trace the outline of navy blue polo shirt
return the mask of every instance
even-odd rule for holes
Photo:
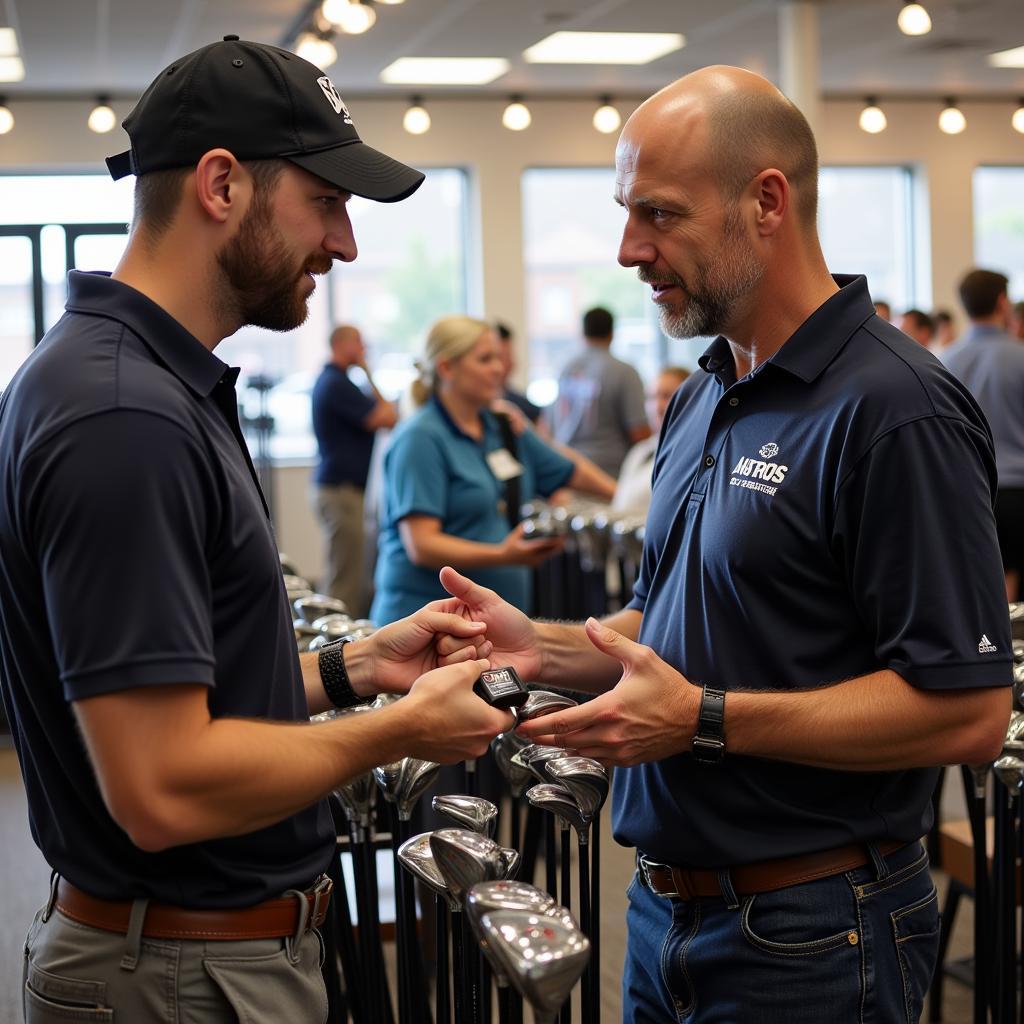
[[[365,394],[350,380],[346,371],[336,364],[328,363],[323,369],[314,386],[311,397],[313,430],[318,444],[320,461],[314,475],[315,482],[322,486],[334,486],[347,483],[365,490],[371,460],[375,434],[363,426],[365,419],[376,406],[376,400]]]
[[[496,418],[486,409],[481,415],[484,435],[481,442],[469,436],[456,425],[439,400],[433,398],[397,428],[384,460],[384,505],[375,582],[376,594],[370,617],[381,625],[412,613],[426,603],[447,596],[439,582],[437,570],[412,564],[398,533],[400,520],[416,514],[439,518],[443,533],[482,543],[499,544],[510,531],[505,505],[506,486],[497,480],[486,461],[487,454],[505,447]],[[569,460],[542,442],[531,429],[518,436],[515,456],[524,469],[520,478],[521,501],[547,496],[567,483],[575,469]],[[515,607],[528,608],[530,572],[526,566],[495,566],[467,570],[479,584],[495,590]]]
[[[32,835],[50,865],[84,891],[108,900],[142,897],[190,907],[248,906],[292,887],[306,887],[326,866],[336,843],[327,806],[322,803],[251,834],[148,852],[138,849],[107,812],[73,717],[72,701],[128,689],[184,683],[204,684],[212,716],[304,721],[308,713],[275,540],[238,425],[234,369],[230,369],[152,300],[107,276],[71,272],[67,311],[24,364],[0,400],[0,645],[2,694],[25,778]]]
[[[875,315],[864,278],[836,278],[842,288],[814,312],[775,355],[739,381],[726,339],[715,340],[669,406],[657,455],[640,577],[631,606],[644,613],[639,638],[694,683],[729,689],[789,691],[815,688],[888,668],[916,687],[935,690],[1010,685],[1012,660],[1008,613],[992,509],[996,478],[991,434],[973,398],[933,356]],[[860,772],[828,770],[728,753],[720,767],[702,767],[688,753],[615,773],[615,838],[662,862],[717,867],[821,850],[856,841],[917,839],[929,829],[936,771]]]

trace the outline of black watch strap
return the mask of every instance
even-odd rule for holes
[[[328,698],[336,708],[342,709],[369,702],[355,693],[348,676],[344,660],[344,647],[353,641],[347,637],[342,637],[324,644],[318,651],[318,666],[324,690]]]
[[[691,744],[693,755],[700,762],[706,764],[718,764],[723,760],[725,749],[724,722],[724,708],[726,691],[703,686],[697,729]]]

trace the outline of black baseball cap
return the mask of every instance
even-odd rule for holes
[[[206,151],[225,147],[240,160],[284,158],[352,194],[385,203],[408,198],[422,183],[424,174],[362,143],[346,106],[330,78],[316,66],[286,50],[229,35],[172,63],[153,81],[122,125],[131,139],[131,150],[106,159],[113,179],[195,164]]]

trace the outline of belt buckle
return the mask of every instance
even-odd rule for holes
[[[669,876],[673,878],[675,877],[670,866],[666,864],[651,861],[645,855],[641,855],[638,862],[640,870],[647,888],[654,894],[664,898],[681,898],[681,894],[677,891],[669,892],[662,892],[654,888],[650,877],[649,868],[664,868],[669,872]]]
[[[325,874],[318,879],[316,884],[308,894],[313,896],[314,901],[310,916],[308,928],[318,927],[322,906],[325,917],[328,904],[333,888],[333,883],[329,876]]]

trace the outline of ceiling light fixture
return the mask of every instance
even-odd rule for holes
[[[512,97],[510,102],[503,111],[502,118],[502,123],[505,128],[514,131],[521,131],[527,129],[532,121],[532,116],[528,107],[522,102],[520,97]]]
[[[354,0],[354,2],[348,3],[341,7],[337,13],[337,17],[332,16],[328,18],[337,28],[348,34],[362,34],[372,28],[376,21],[376,11],[368,3],[364,3]]]
[[[600,105],[593,114],[592,122],[595,129],[599,132],[605,134],[611,134],[618,130],[621,124],[621,117],[617,109],[611,105],[611,100],[609,96],[602,96],[600,100]]]
[[[0,96],[0,136],[8,133],[15,127],[15,120],[13,115],[7,104],[6,98]]]
[[[0,27],[0,57],[14,57],[19,55],[20,51],[15,30],[10,27]]]
[[[1024,46],[1019,46],[1014,48],[989,54],[987,59],[989,66],[1004,68],[1024,68]]]
[[[319,68],[323,69],[335,63],[338,58],[337,49],[331,40],[315,32],[305,32],[298,37],[295,51],[298,56]]]
[[[861,112],[859,118],[859,127],[865,132],[871,134],[879,134],[887,128],[887,119],[885,113],[878,105],[877,97],[868,97],[864,108]]]
[[[423,105],[421,96],[414,96],[411,100],[411,104],[404,114],[403,127],[406,132],[415,135],[425,134],[431,128],[431,118],[429,113]]]
[[[675,33],[629,33],[560,31],[552,34],[523,52],[524,59],[530,63],[647,64],[685,46],[685,36]]]
[[[323,0],[319,10],[320,16],[329,23],[336,25],[340,24],[343,10],[351,5],[352,0]]]
[[[509,62],[503,58],[484,57],[476,58],[406,58],[399,59],[381,71],[380,78],[384,83],[411,85],[481,85],[490,83],[509,71]]]
[[[932,25],[931,19],[923,4],[906,0],[898,16],[897,22],[900,29],[905,35],[912,36],[924,35],[931,31]]]
[[[940,130],[947,134],[954,135],[962,133],[966,128],[967,124],[965,116],[957,106],[954,99],[950,97],[945,100],[946,105],[939,115],[938,123]]]
[[[97,100],[97,105],[89,112],[87,124],[90,130],[98,134],[104,134],[110,132],[116,125],[116,114],[109,105],[109,98],[101,95]]]
[[[21,56],[0,56],[0,82],[19,82],[23,80],[25,74],[23,62]]]
[[[1024,134],[1024,97],[1021,97],[1018,104],[1018,108],[1014,112],[1011,119],[1011,126],[1018,132]]]

